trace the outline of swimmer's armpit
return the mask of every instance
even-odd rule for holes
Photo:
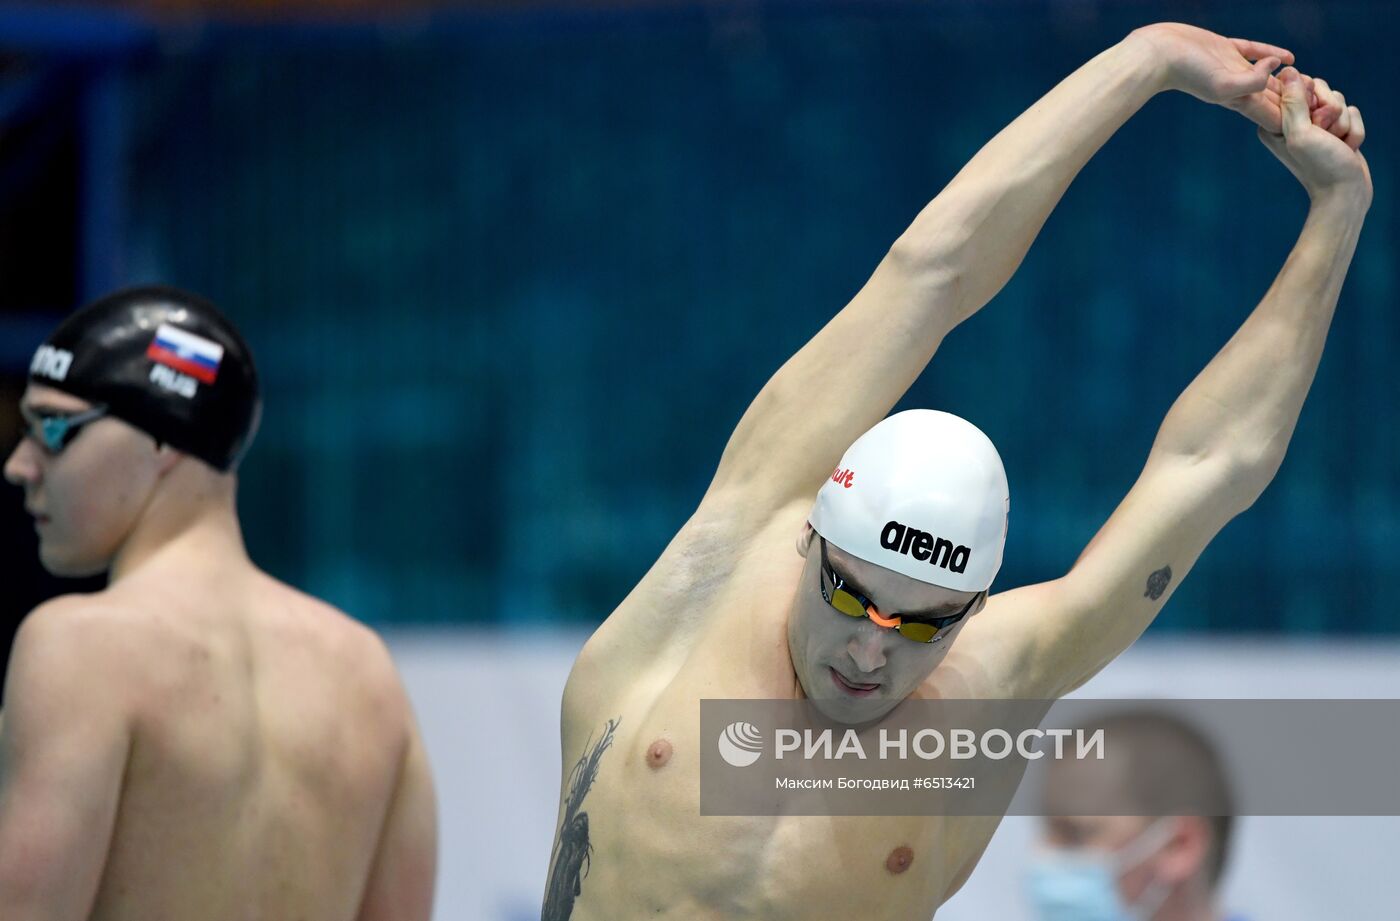
[[[585,751],[570,773],[561,822],[553,850],[549,877],[542,914],[542,921],[566,921],[571,917],[575,901],[581,893],[582,883],[591,866],[588,813],[582,811],[582,803],[597,777],[601,757],[612,744],[615,731],[620,722],[619,717],[608,721],[596,744],[590,739],[584,744]]]

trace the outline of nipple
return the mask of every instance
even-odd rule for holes
[[[911,866],[914,856],[912,849],[907,846],[899,846],[892,851],[888,857],[885,864],[887,871],[895,875],[903,873]]]
[[[666,765],[672,757],[673,749],[669,741],[660,739],[651,744],[646,753],[647,765],[653,769],[658,769]]]

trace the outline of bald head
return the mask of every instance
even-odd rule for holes
[[[1114,712],[1083,727],[1087,734],[1104,730],[1106,756],[1103,760],[1057,761],[1049,765],[1044,796],[1044,811],[1047,816],[1200,816],[1211,830],[1212,843],[1203,869],[1211,886],[1218,881],[1224,867],[1235,806],[1222,760],[1211,741],[1195,727],[1165,712],[1143,709]]]

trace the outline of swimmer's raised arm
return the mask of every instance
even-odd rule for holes
[[[1277,85],[1270,71],[1293,58],[1284,48],[1225,38],[1188,26],[1160,24],[1137,30],[1077,70],[988,143],[923,211],[893,246],[863,290],[769,381],[741,420],[724,453],[708,498],[727,495],[758,514],[795,500],[807,501],[855,439],[884,417],[922,371],[947,332],[979,309],[1009,280],[1056,203],[1084,164],[1132,114],[1158,91],[1174,88],[1236,109],[1266,128],[1278,131]]]
[[[6,921],[44,921],[88,918],[104,870],[130,744],[129,706],[121,689],[130,685],[125,675],[127,645],[96,612],[69,598],[43,605],[26,620],[16,635],[6,682],[6,720],[0,736],[0,901]]]
[[[1079,686],[1135,640],[1150,623],[1210,540],[1229,520],[1253,504],[1278,470],[1321,356],[1331,319],[1373,193],[1367,164],[1358,149],[1365,135],[1360,113],[1319,80],[1317,88],[1327,107],[1326,130],[1310,120],[1304,83],[1290,67],[1284,71],[1284,138],[1260,131],[1261,140],[1306,187],[1311,209],[1296,244],[1267,294],[1228,343],[1175,402],[1161,426],[1138,482],[1063,579],[1001,595],[1000,613],[968,628],[978,628],[997,670],[1017,696],[1054,697]]]

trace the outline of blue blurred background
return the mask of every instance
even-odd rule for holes
[[[1140,24],[1168,18],[1285,45],[1365,111],[1376,195],[1318,376],[1282,471],[1260,502],[1213,543],[1150,633],[1369,641],[1398,633],[1400,511],[1394,201],[1396,101],[1388,74],[1398,31],[1392,2],[1185,3],[998,0],[991,2],[515,2],[395,4],[389,13],[355,2],[0,4],[0,437],[15,442],[14,407],[33,348],[57,319],[87,299],[129,282],[169,282],[211,296],[245,329],[267,386],[264,429],[242,472],[241,505],[251,553],[266,569],[385,630],[463,628],[469,652],[556,634],[570,638],[540,656],[567,669],[568,647],[617,605],[696,506],[734,423],[768,376],[850,298],[913,216],[993,134],[1075,67]],[[1155,99],[1087,166],[1004,293],[952,335],[904,403],[964,414],[991,435],[1006,461],[1014,502],[1001,588],[1060,576],[1135,480],[1162,415],[1266,291],[1302,225],[1306,196],[1236,115],[1177,95]],[[13,493],[0,510],[1,622],[14,623],[43,597],[72,588],[38,572],[32,532]],[[557,688],[539,695],[557,728]]]
[[[243,473],[242,508],[256,560],[374,624],[473,622],[538,629],[542,618],[597,622],[621,599],[696,505],[732,426],[765,379],[855,292],[897,234],[986,139],[1074,67],[1138,24],[1168,17],[1285,44],[1364,108],[1377,195],[1318,378],[1283,472],[1260,503],[1212,545],[1154,631],[1397,633],[1400,444],[1391,421],[1400,389],[1389,367],[1397,340],[1390,133],[1397,101],[1373,77],[1394,36],[1388,3],[1185,4],[1058,2],[810,3],[414,10],[378,15],[309,12],[217,17],[44,7],[6,8],[0,19],[5,54],[1,159],[4,373],[16,380],[44,329],[83,300],[124,283],[159,280],[205,292],[242,324],[260,360],[268,395],[265,427]],[[1180,96],[1156,99],[1083,172],[1005,293],[952,336],[904,404],[954,410],[984,428],[1003,451],[1015,499],[1002,587],[1061,575],[1133,482],[1165,409],[1262,296],[1302,223],[1305,195],[1235,115]]]

